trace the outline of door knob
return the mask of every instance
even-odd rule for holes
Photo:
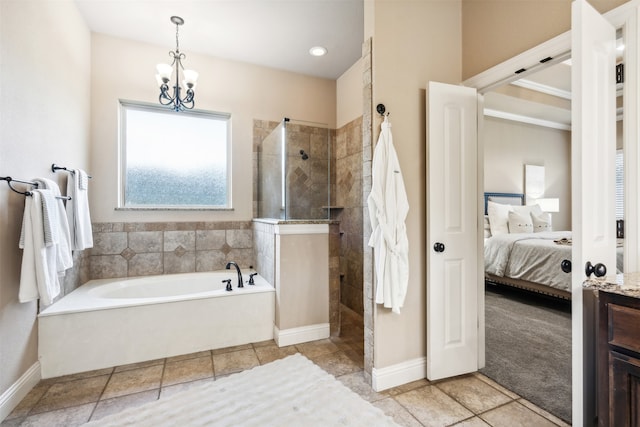
[[[444,252],[445,248],[445,246],[443,243],[437,242],[436,242],[433,247],[435,252]]]
[[[594,265],[592,265],[590,261],[588,261],[585,266],[585,273],[588,278],[592,273],[597,277],[602,277],[606,275],[607,271],[607,269],[605,265],[601,263],[598,263]]]
[[[567,273],[571,273],[572,269],[572,264],[570,260],[564,259],[561,263],[561,268],[563,272]]]

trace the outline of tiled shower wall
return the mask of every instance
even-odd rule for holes
[[[94,247],[90,250],[89,261],[89,279],[96,279],[210,271],[224,269],[227,262],[234,261],[244,269],[254,265],[252,221],[238,221],[236,222],[168,222],[146,223],[93,223]]]
[[[340,231],[342,235],[340,243],[340,270],[341,274],[340,299],[343,304],[361,315],[363,314],[363,214],[362,173],[362,119],[361,117],[336,130],[336,161],[336,204],[342,207],[341,211],[336,217],[340,222]]]
[[[335,205],[336,200],[335,175],[335,131],[322,127],[303,125],[291,121],[286,124],[287,134],[287,178],[288,188],[287,207],[288,219],[328,219],[327,205]],[[254,120],[253,133],[253,170],[255,178],[259,176],[258,156],[263,142],[281,122],[277,122],[262,120]],[[261,205],[258,179],[254,179],[253,193],[254,209],[254,218],[260,218],[259,208]],[[280,191],[280,182],[271,182],[272,188],[261,191],[267,197],[275,191]],[[308,155],[308,159],[302,160],[299,150],[303,150]],[[270,215],[269,218],[284,219],[284,212],[279,215]],[[329,185],[329,194],[327,194],[327,185]]]

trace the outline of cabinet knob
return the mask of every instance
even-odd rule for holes
[[[567,273],[571,273],[572,269],[572,264],[570,260],[564,259],[561,263],[561,268],[563,272]]]

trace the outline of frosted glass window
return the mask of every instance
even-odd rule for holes
[[[122,178],[123,183],[122,200],[124,208],[229,208],[229,115],[203,112],[176,112],[159,107],[126,103],[122,102],[121,130]]]

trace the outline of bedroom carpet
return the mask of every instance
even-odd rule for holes
[[[571,422],[571,323],[570,302],[553,300],[548,298],[489,285],[485,293],[486,345],[486,366],[480,372],[507,388],[567,422]]]

